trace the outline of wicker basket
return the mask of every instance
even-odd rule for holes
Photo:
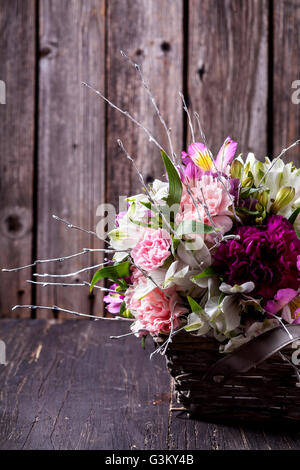
[[[259,337],[261,346],[264,335],[267,340],[268,332],[263,334],[248,343],[232,354],[226,355],[218,353],[219,344],[212,338],[199,337],[193,336],[185,332],[181,332],[174,336],[166,351],[167,367],[173,379],[173,389],[175,398],[181,406],[173,406],[174,409],[187,412],[189,417],[199,416],[203,419],[224,420],[244,419],[253,421],[280,420],[300,420],[300,389],[299,374],[296,367],[284,358],[290,358],[295,349],[291,349],[291,339],[285,341],[286,346],[282,347],[277,344],[275,354],[264,354],[264,360],[261,361],[261,353],[256,355],[253,359],[256,365],[250,368],[247,355],[251,354],[250,348],[255,354],[260,346],[255,344]],[[158,336],[156,343],[161,344],[166,339]],[[293,340],[300,336],[300,324]],[[281,330],[276,332],[283,335],[288,333]],[[244,372],[237,372],[240,368]]]

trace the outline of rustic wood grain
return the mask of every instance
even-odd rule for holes
[[[1,338],[5,340],[7,345],[7,363],[5,367],[0,365],[0,449],[156,449],[165,448],[167,440],[169,379],[163,358],[150,362],[149,354],[154,347],[150,341],[145,352],[139,347],[139,341],[133,337],[113,341],[109,339],[109,335],[127,333],[129,324],[108,322],[69,321],[59,324],[38,320],[14,322],[9,320],[3,320],[1,324]]]
[[[268,87],[268,2],[264,0],[226,0],[222,1],[214,0],[190,0],[189,5],[188,64],[188,93],[191,105],[191,110],[199,112],[207,141],[213,152],[217,152],[224,140],[229,135],[239,142],[238,151],[246,155],[248,151],[254,151],[259,159],[263,159],[267,151],[267,109]]]
[[[6,83],[6,104],[0,104],[0,132],[1,152],[0,167],[1,177],[0,198],[1,202],[0,213],[0,243],[1,247],[0,262],[0,268],[6,268],[29,264],[31,259],[33,229],[32,225],[34,141],[35,125],[34,121],[35,95],[35,0],[14,0],[10,1],[0,0],[0,49],[1,53],[0,68],[0,79]],[[31,274],[31,270],[14,273],[0,273],[0,316],[11,316],[11,308],[14,304],[31,301],[31,288],[24,282]],[[17,311],[14,316],[25,316],[30,317],[30,312]]]
[[[139,349],[138,338],[128,337],[114,341],[109,339],[110,335],[125,334],[128,330],[128,324],[120,322],[65,321],[61,323],[41,320],[10,320],[0,321],[0,338],[6,342],[7,366],[0,365],[0,449],[98,449],[129,450],[156,449],[183,450],[201,449],[205,450],[264,449],[300,449],[300,428],[284,424],[268,426],[264,424],[232,423],[224,424],[186,419],[175,411],[168,412],[170,377],[167,372],[164,358],[159,356],[150,361],[149,354],[153,347],[152,341],[147,341],[146,351]]]
[[[96,213],[97,205],[104,201],[105,187],[105,123],[104,110],[93,96],[81,85],[81,81],[92,82],[96,87],[103,88],[104,83],[105,45],[105,0],[71,1],[64,0],[59,2],[46,0],[40,3],[39,88],[39,107],[38,220],[37,254],[39,258],[57,257],[74,253],[85,247],[101,247],[99,240],[75,230],[70,230],[52,219],[52,213],[65,218],[79,226],[94,230],[97,222]],[[88,288],[58,288],[46,287],[37,289],[37,303],[44,305],[55,304],[78,311],[101,313],[102,303],[99,294],[90,297]],[[85,255],[67,262],[55,265],[39,266],[38,272],[59,273],[74,272],[85,266],[101,263],[102,255]],[[91,279],[92,271],[68,279],[68,283]]]
[[[285,0],[278,2],[273,2],[273,67],[271,80],[273,84],[273,102],[272,106],[273,128],[273,156],[275,157],[284,148],[300,138],[300,103],[296,104],[292,103],[292,94],[298,90],[297,97],[299,102],[300,72],[300,3],[296,0]],[[300,167],[300,149],[299,146],[288,153],[285,157],[285,161],[287,162],[292,160],[296,166]],[[292,83],[298,79],[297,89],[292,87]]]
[[[183,4],[182,0],[164,1],[142,0],[138,2],[112,0],[108,2],[107,21],[107,96],[119,106],[126,109],[151,130],[159,142],[168,150],[165,132],[146,93],[141,84],[133,67],[120,56],[120,49],[124,50],[134,61],[139,63],[168,125],[172,130],[173,142],[177,153],[182,150],[182,114],[178,93],[182,88],[183,46]],[[143,131],[135,127],[125,116],[119,115],[117,111],[108,108],[107,135],[107,201],[118,205],[118,196],[129,195],[141,192],[140,183],[134,171],[117,145],[116,139],[120,137],[128,151],[135,157],[137,165],[142,172],[146,181],[150,182],[156,177],[160,178],[164,172],[159,149],[149,142]]]

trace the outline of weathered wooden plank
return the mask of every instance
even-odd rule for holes
[[[0,215],[0,233],[1,257],[0,268],[12,267],[25,265],[31,263],[32,236],[34,141],[35,77],[35,0],[14,0],[10,1],[0,0],[0,48],[1,52],[0,69],[0,78],[6,85],[6,104],[0,104],[0,132],[1,152],[0,167],[1,177],[0,198],[1,202]],[[30,312],[15,311],[12,315],[11,308],[15,303],[31,302],[31,288],[24,282],[30,275],[30,272],[21,271],[17,273],[1,273],[0,292],[0,316],[30,316]]]
[[[127,323],[76,321],[66,321],[60,325],[40,320],[14,322],[4,319],[1,324],[1,338],[5,340],[7,345],[7,363],[5,367],[0,365],[0,449],[155,449],[166,448],[167,439],[169,378],[162,358],[158,357],[150,363],[149,354],[153,347],[153,343],[149,342],[145,352],[141,347],[137,338],[129,337],[114,341],[109,339],[109,335],[126,333],[130,327]]]
[[[300,3],[296,0],[285,0],[278,2],[273,2],[273,68],[272,72],[273,90],[272,118],[273,124],[273,155],[276,156],[284,148],[296,140],[300,138],[300,95],[299,91],[300,85],[300,37],[299,33],[300,27]],[[285,157],[285,161],[293,161],[299,168],[300,164],[300,150],[299,146],[288,153]],[[296,88],[292,87],[293,83],[297,81]],[[294,104],[292,99],[294,93]]]
[[[120,49],[124,50],[133,60],[140,64],[159,107],[168,125],[172,130],[173,141],[177,154],[182,150],[182,114],[178,93],[182,88],[183,46],[183,37],[182,22],[183,4],[182,0],[167,1],[143,0],[137,2],[112,0],[108,2],[107,21],[108,28],[107,59],[107,96],[122,108],[127,110],[151,130],[159,142],[168,150],[165,132],[145,91],[142,87],[135,69],[120,56]],[[145,135],[142,130],[137,128],[125,116],[119,115],[117,111],[108,108],[107,141],[107,175],[108,181],[107,196],[108,202],[118,206],[118,196],[133,194],[140,191],[140,184],[134,171],[117,145],[116,139],[120,137],[126,148],[134,157],[147,182],[156,177],[161,177],[164,171],[159,150]]]
[[[92,82],[96,87],[103,88],[104,83],[105,47],[105,0],[78,0],[54,2],[46,0],[40,3],[40,47],[39,70],[39,140],[38,225],[37,252],[39,258],[66,255],[77,252],[83,247],[102,247],[98,240],[77,230],[69,230],[63,225],[53,220],[52,213],[65,218],[82,227],[95,230],[96,222],[96,207],[104,201],[105,189],[105,160],[104,156],[105,136],[104,109],[100,107],[96,98],[88,94],[81,81]],[[88,288],[58,288],[46,287],[37,289],[37,303],[47,305],[55,304],[83,312],[101,312],[103,306],[98,293],[96,298],[90,298]],[[101,263],[102,255],[96,255],[85,255],[64,263],[39,268],[38,272],[59,273],[74,272],[85,266]],[[91,279],[91,271],[67,279],[69,283]]]
[[[188,81],[188,93],[191,104],[191,110],[199,112],[208,144],[215,153],[228,135],[239,142],[238,151],[246,155],[248,151],[254,151],[261,160],[267,153],[267,109],[268,87],[268,2],[264,0],[226,0],[222,1],[214,0],[191,0],[189,4]]]
[[[125,334],[128,330],[128,323],[111,322],[67,321],[60,324],[52,321],[36,320],[0,320],[0,338],[6,342],[7,366],[0,365],[0,449],[111,449],[116,450],[129,449],[133,450],[152,449],[186,450],[201,449],[221,450],[240,449],[300,449],[300,427],[281,424],[268,426],[264,424],[230,423],[226,424],[210,423],[180,418],[173,411],[168,418],[169,378],[163,358],[158,356],[150,362],[148,353],[154,348],[150,340],[145,351],[140,348],[139,341],[133,336],[114,341],[109,339],[110,335]]]

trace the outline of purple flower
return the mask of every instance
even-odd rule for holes
[[[123,211],[119,212],[116,216],[115,223],[116,227],[119,227],[119,220],[121,220],[127,213],[126,211]]]
[[[121,306],[124,300],[124,295],[120,294],[116,291],[117,286],[118,288],[118,283],[115,283],[110,286],[110,289],[115,291],[115,293],[111,293],[108,295],[104,296],[103,300],[108,304],[106,307],[108,311],[112,314],[118,314],[120,311]]]
[[[285,289],[280,289],[276,294],[273,300],[268,301],[265,308],[270,314],[270,316],[276,315],[280,311],[282,311],[281,315],[283,319],[289,323],[300,324],[300,297],[297,291],[293,289],[287,288]]]
[[[281,289],[287,288],[297,290],[300,285],[300,275],[297,265],[297,257],[300,252],[300,241],[291,223],[281,216],[274,215],[270,217],[266,226],[247,226],[239,227],[235,233],[240,236],[239,240],[235,239],[221,243],[214,255],[213,267],[226,283],[233,285],[251,281],[255,283],[254,296],[263,297],[264,301],[273,300],[277,292]]]

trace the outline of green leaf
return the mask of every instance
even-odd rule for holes
[[[169,207],[173,206],[175,204],[180,204],[182,193],[182,184],[177,170],[166,153],[161,149],[161,154],[164,164],[166,170],[168,175],[169,187],[169,194],[166,202]]]
[[[172,239],[171,250],[172,255],[175,257],[177,248],[178,248],[180,241],[178,238],[173,237]]]
[[[198,303],[198,302],[194,300],[194,299],[189,296],[187,296],[188,301],[191,308],[192,312],[196,312],[203,311],[203,309]]]
[[[243,214],[252,215],[258,215],[261,213],[258,211],[252,211],[246,208],[242,207],[240,207],[236,208],[237,211],[243,213]]]
[[[151,202],[148,202],[140,201],[140,205],[141,204],[147,208],[147,209],[152,210],[152,206]]]
[[[126,261],[113,266],[108,266],[104,267],[96,272],[93,277],[91,283],[90,292],[92,292],[94,286],[98,281],[102,279],[107,278],[114,280],[121,278],[129,277],[130,275],[130,265],[129,261]]]
[[[194,220],[185,220],[180,223],[176,229],[176,233],[178,237],[182,237],[183,235],[194,234],[207,233],[211,233],[215,231],[213,227],[209,225],[207,225],[202,222]]]
[[[259,191],[258,190],[257,188],[242,188],[240,192],[241,199],[242,198],[248,198],[250,194],[253,194]]]
[[[124,300],[121,305],[119,314],[122,315],[123,315],[126,309],[126,305]]]
[[[214,269],[210,266],[206,268],[203,271],[197,275],[193,276],[193,278],[198,279],[209,277],[213,276],[217,274]]]
[[[289,218],[289,222],[293,225],[297,218],[297,217],[300,213],[300,207],[299,207],[297,208],[296,208]]]

